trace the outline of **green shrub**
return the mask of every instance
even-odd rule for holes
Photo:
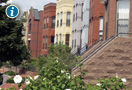
[[[13,77],[9,78],[6,82],[7,83],[14,83]]]
[[[7,75],[12,76],[16,75],[16,73],[12,71],[8,71],[3,74]]]

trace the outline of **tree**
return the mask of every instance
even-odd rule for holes
[[[2,6],[0,4],[0,60],[1,62],[5,62],[8,61],[12,63],[12,65],[17,66],[20,64],[21,64],[22,61],[29,58],[30,56],[30,55],[29,51],[24,42],[22,39],[23,35],[22,33],[23,27],[23,25],[19,20],[13,19],[8,18],[5,13],[5,10],[8,5]],[[3,3],[6,0],[2,0]]]
[[[63,65],[63,63],[67,65],[69,68],[70,73],[72,68],[77,62],[77,58],[74,57],[71,53],[71,48],[66,45],[64,45],[60,43],[58,44],[51,44],[49,47],[49,57],[58,57],[58,61],[60,61]]]

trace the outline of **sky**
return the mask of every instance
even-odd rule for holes
[[[43,10],[44,5],[48,4],[48,3],[52,2],[56,3],[56,0],[10,0],[6,3],[10,3],[17,6],[19,8],[20,12],[19,18],[23,12],[26,11],[31,8],[31,6],[36,9],[41,10]]]

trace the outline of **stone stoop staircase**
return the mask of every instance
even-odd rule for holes
[[[108,78],[114,76],[116,76],[116,72],[118,74],[119,78],[126,78],[127,80],[127,81],[126,85],[132,87],[132,38],[130,37],[117,37],[101,49],[86,61],[84,62],[82,67],[86,73],[85,77],[84,75],[84,81],[87,83],[91,83],[92,81],[95,85],[97,83],[96,80],[100,78]],[[80,69],[78,68],[74,70],[73,69],[72,75],[79,75],[78,70]]]
[[[81,55],[81,59],[83,59],[90,53],[100,45],[102,44],[102,41],[99,42],[92,47],[84,53]]]

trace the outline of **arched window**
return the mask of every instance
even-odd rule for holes
[[[67,12],[67,15],[66,26],[70,26],[70,22],[71,12]]]

